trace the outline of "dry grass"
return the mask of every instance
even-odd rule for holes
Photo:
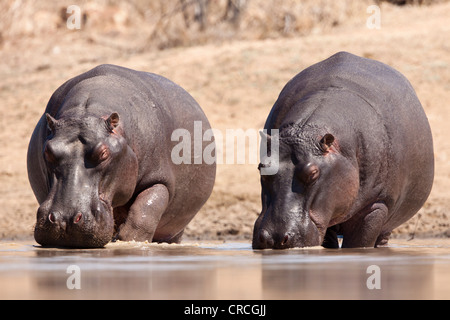
[[[374,0],[286,0],[282,1],[272,0],[233,0],[232,3],[239,3],[239,10],[232,11],[228,6],[229,0],[166,0],[154,1],[136,0],[130,1],[106,0],[100,1],[82,0],[76,2],[82,12],[80,36],[88,41],[133,52],[141,52],[154,48],[164,49],[172,47],[196,45],[210,43],[220,43],[231,40],[258,40],[272,38],[302,36],[313,33],[317,34],[328,31],[332,28],[361,18],[361,14],[369,5],[373,4]],[[13,41],[18,37],[43,37],[66,32],[67,7],[74,4],[73,0],[32,1],[28,0],[5,0],[0,3],[0,42]],[[418,3],[424,0],[411,0],[406,3]]]

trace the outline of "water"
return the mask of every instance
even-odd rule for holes
[[[0,242],[0,299],[248,299],[450,299],[450,240],[446,239],[395,241],[388,248],[368,249],[325,249],[320,247],[285,250],[252,250],[250,243],[185,243],[180,245],[156,244],[130,242],[110,243],[104,249],[75,250],[42,248],[32,243],[18,243]]]

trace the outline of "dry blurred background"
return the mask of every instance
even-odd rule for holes
[[[447,211],[450,206],[450,152],[449,129],[450,111],[448,103],[450,96],[450,2],[443,0],[377,0],[203,0],[65,1],[0,0],[0,7],[0,160],[0,238],[31,238],[37,205],[28,183],[26,171],[26,150],[32,131],[52,93],[65,81],[99,64],[110,63],[160,74],[176,82],[189,91],[204,109],[213,127],[220,129],[260,129],[284,84],[304,68],[342,50],[382,61],[401,71],[414,86],[429,118],[435,142],[436,178],[431,196],[420,213],[396,231],[396,236],[412,237],[450,236],[450,223]],[[216,185],[210,200],[187,228],[186,237],[202,239],[249,239],[259,210],[259,180],[256,165],[219,165]],[[380,7],[380,29],[368,29],[367,22],[373,13],[368,9],[372,4]],[[73,5],[80,10],[79,29],[68,29],[68,19],[74,19],[74,12],[66,9]]]

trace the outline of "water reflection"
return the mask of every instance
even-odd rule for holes
[[[308,257],[300,262],[281,265],[273,262],[266,263],[262,276],[264,299],[421,299],[432,298],[433,263],[417,264],[409,264],[406,260],[400,263],[383,259],[366,259],[362,256],[349,256],[347,260],[337,259],[329,259],[327,255],[325,259],[312,259]],[[380,290],[374,289],[370,290],[367,285],[367,280],[373,274],[367,270],[372,265],[378,266],[380,271]]]
[[[83,250],[47,249],[25,244],[13,244],[0,243],[0,299],[52,298],[65,299],[111,299],[282,299],[417,299],[450,298],[450,241],[437,245],[422,245],[414,246],[401,244],[390,248],[369,249],[333,250],[321,248],[295,249],[282,251],[266,250],[253,251],[248,243],[217,244],[160,245],[137,243],[110,244],[105,249]],[[71,274],[66,271],[69,265],[79,266],[81,290],[69,290],[66,284]],[[371,264],[379,266],[381,289],[368,290],[367,281],[371,274],[366,271]]]

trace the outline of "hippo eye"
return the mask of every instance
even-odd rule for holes
[[[309,163],[302,169],[300,174],[300,178],[302,182],[308,185],[314,183],[318,178],[320,174],[319,168],[315,165]]]
[[[109,157],[109,151],[106,147],[100,154],[98,158],[98,161],[101,162],[105,160]]]
[[[94,153],[94,160],[98,163],[100,163],[104,161],[109,158],[110,154],[110,152],[109,148],[105,145],[101,145],[101,146],[97,148],[97,149]]]
[[[318,168],[313,168],[309,173],[308,179],[308,183],[311,183],[315,181],[319,176],[319,172]]]

